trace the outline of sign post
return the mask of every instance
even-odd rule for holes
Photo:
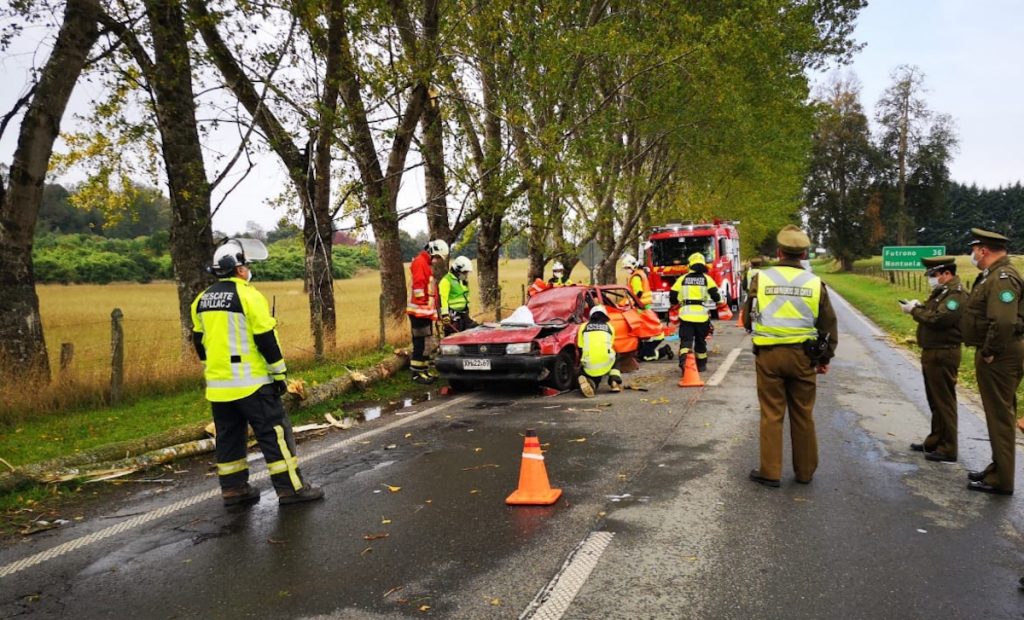
[[[591,240],[585,245],[581,254],[581,260],[587,267],[590,271],[590,285],[595,284],[595,277],[594,270],[598,263],[602,261],[604,257],[604,252],[595,240]]]
[[[884,246],[882,252],[882,271],[915,271],[924,269],[920,259],[945,255],[945,246]]]

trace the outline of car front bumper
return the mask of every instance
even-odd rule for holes
[[[436,368],[443,378],[464,381],[539,381],[546,378],[550,373],[557,356],[553,355],[525,355],[479,356],[467,356],[461,355],[439,356],[436,361]],[[474,361],[483,359],[490,360],[490,369],[485,370],[465,368],[463,363],[466,359]]]

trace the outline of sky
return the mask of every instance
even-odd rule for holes
[[[925,100],[932,111],[953,116],[961,145],[950,165],[952,180],[991,189],[1024,180],[1024,0],[873,0],[859,15],[854,37],[867,45],[842,72],[855,74],[862,86],[862,104],[872,117],[875,104],[891,80],[891,72],[901,64],[917,65],[925,75]],[[224,202],[214,218],[214,229],[229,233],[243,230],[250,220],[269,230],[285,212],[268,204],[288,181],[275,157],[268,154],[256,162],[258,166]],[[24,91],[28,68],[35,58],[46,55],[32,39],[30,34],[0,59],[0,83],[18,88],[0,87],[0,114],[5,113]],[[405,175],[399,199],[400,208],[424,203],[423,176],[418,168]],[[13,122],[0,142],[0,162],[10,163],[18,129]],[[76,88],[70,110],[82,112],[90,96],[88,83]],[[414,216],[404,222],[402,227],[411,233],[427,228],[423,216]],[[828,80],[828,74],[811,76],[815,84]],[[73,121],[66,120],[61,129],[68,129]],[[60,182],[73,182],[81,179],[65,178]]]

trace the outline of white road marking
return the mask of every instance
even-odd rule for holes
[[[127,520],[92,533],[66,542],[46,550],[7,564],[0,567],[0,578],[5,577],[121,533],[128,531],[196,504],[220,496],[220,488],[214,488],[151,511],[133,517]],[[457,404],[469,398],[469,395],[464,395],[385,425],[319,448],[305,454],[300,454],[300,463],[309,462],[354,443],[409,423]],[[267,478],[269,473],[265,470],[250,475],[250,481],[255,482]]]
[[[561,618],[580,590],[614,536],[613,532],[600,531],[590,533],[569,555],[567,559],[553,579],[540,591],[519,617],[520,620],[557,620]]]
[[[706,386],[718,386],[724,379],[729,370],[742,351],[742,348],[738,347],[731,350],[724,362],[715,372],[707,383]]]

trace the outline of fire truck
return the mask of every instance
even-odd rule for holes
[[[710,223],[674,222],[652,229],[646,245],[645,257],[653,299],[652,309],[665,319],[670,309],[670,290],[676,279],[688,272],[688,257],[697,251],[703,254],[710,274],[718,284],[720,293],[733,311],[737,311],[742,291],[739,239],[737,228],[739,221],[724,221],[716,219]],[[710,310],[714,313],[714,303],[707,302]]]

